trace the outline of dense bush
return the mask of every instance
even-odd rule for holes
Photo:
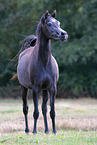
[[[27,36],[35,33],[36,28],[40,18],[47,8],[51,13],[55,8],[57,11],[57,18],[61,23],[61,27],[67,31],[69,36],[68,42],[65,43],[61,42],[54,42],[53,40],[52,47],[52,52],[58,62],[60,70],[60,78],[58,84],[58,88],[64,92],[68,90],[79,97],[80,94],[85,95],[97,96],[97,0],[73,0],[75,1],[67,0],[51,0],[53,1],[47,0],[31,0],[33,1],[27,0],[16,0],[18,1],[10,0],[2,0],[0,4],[0,86],[6,86],[9,82],[10,78],[16,73],[16,65],[17,61],[10,64],[7,68],[7,66],[10,61],[18,52],[21,46],[22,40]]]

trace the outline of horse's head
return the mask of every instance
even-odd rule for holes
[[[55,19],[56,14],[56,10],[51,14],[48,13],[48,9],[42,17],[41,20],[42,24],[42,28],[43,32],[48,39],[60,40],[65,41],[67,40],[68,36],[67,32],[60,28],[60,22],[59,21]]]

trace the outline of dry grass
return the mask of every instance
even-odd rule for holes
[[[56,100],[55,109],[56,107],[56,126],[57,130],[62,130],[60,129],[69,130],[76,130],[81,131],[79,130],[88,131],[97,131],[97,100],[93,99],[80,99],[76,100]],[[6,100],[0,100],[0,134],[5,134],[13,132],[24,132],[24,117],[22,111],[22,101],[20,100],[8,100],[4,99]],[[29,103],[29,127],[31,132],[33,129],[33,114],[32,116],[33,109],[32,100],[30,100]],[[38,121],[38,131],[42,131],[43,133],[44,127],[43,118],[41,110],[41,100],[39,101],[39,105],[40,115]],[[51,130],[51,120],[49,114],[50,110],[49,101],[48,103],[48,110],[47,114],[48,118],[49,127]]]

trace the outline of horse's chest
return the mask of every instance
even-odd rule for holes
[[[52,87],[53,81],[52,75],[49,70],[50,69],[47,69],[40,65],[41,66],[37,68],[39,69],[33,71],[35,71],[33,74],[33,78],[31,74],[31,76],[33,81],[32,84],[37,86],[41,89],[46,89],[50,87],[51,85]]]
[[[53,79],[51,75],[47,72],[43,72],[40,77],[39,80],[39,86],[43,89],[45,89],[51,87],[53,83]]]
[[[37,67],[32,67],[35,69],[31,69],[30,77],[31,79],[32,86],[34,86],[34,85],[39,87],[41,89],[46,89],[51,87],[54,83],[54,75],[52,71],[51,65],[49,63],[48,67],[44,67],[42,64],[38,63],[38,67],[36,68]]]

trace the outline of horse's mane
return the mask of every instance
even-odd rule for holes
[[[38,25],[36,30],[36,34],[37,38],[39,38],[41,33],[41,20]]]
[[[40,21],[37,26],[36,33],[37,38],[40,37],[41,33],[41,27],[42,23],[44,23],[45,16],[43,15],[40,20]]]

